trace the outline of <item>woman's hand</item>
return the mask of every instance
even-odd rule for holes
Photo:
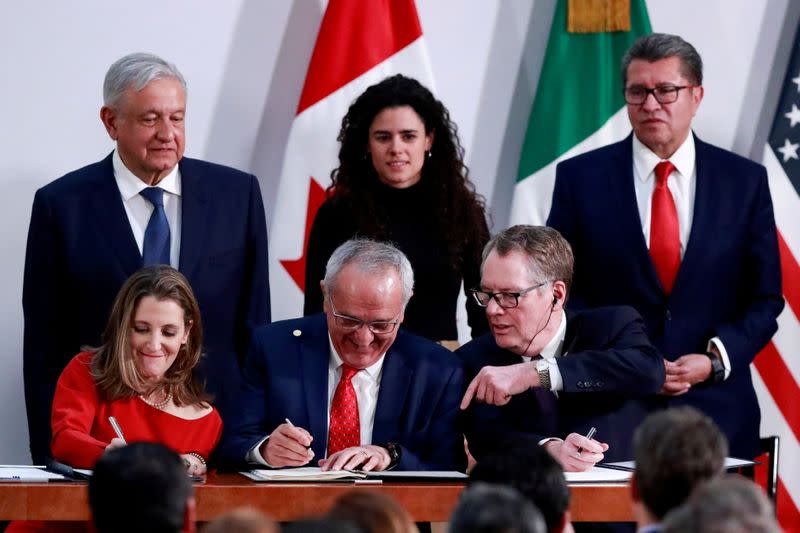
[[[113,438],[110,443],[106,446],[105,451],[106,452],[110,451],[114,449],[123,447],[127,444],[125,440],[120,438]]]
[[[186,470],[188,475],[195,476],[201,476],[206,474],[207,470],[206,465],[201,462],[198,458],[191,454],[183,454],[181,456],[186,466]]]

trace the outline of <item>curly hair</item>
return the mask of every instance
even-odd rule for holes
[[[191,328],[187,342],[163,377],[162,383],[167,393],[171,393],[177,405],[205,404],[211,399],[194,370],[202,356],[203,331],[198,303],[186,278],[174,268],[164,265],[155,265],[140,269],[125,282],[115,299],[107,325],[103,334],[103,344],[97,348],[88,348],[93,354],[91,371],[102,397],[111,400],[149,394],[155,387],[147,383],[130,346],[130,332],[139,303],[145,296],[151,296],[160,301],[169,300],[176,302],[183,310],[185,326]]]
[[[386,214],[376,203],[376,191],[380,185],[377,173],[370,159],[365,157],[368,141],[369,129],[375,117],[384,109],[408,106],[414,110],[424,124],[426,134],[435,133],[429,155],[423,165],[420,183],[430,204],[421,207],[436,213],[437,220],[436,229],[443,242],[447,243],[447,254],[454,271],[461,268],[460,252],[478,235],[483,243],[489,238],[484,222],[485,200],[477,193],[468,176],[468,169],[463,161],[464,151],[458,138],[457,129],[444,105],[426,88],[414,79],[398,74],[371,86],[354,101],[343,118],[338,140],[341,144],[339,155],[339,166],[331,172],[332,183],[328,189],[328,196],[343,202],[355,214],[360,234],[385,239],[387,225]]]

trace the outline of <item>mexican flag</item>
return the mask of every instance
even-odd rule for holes
[[[305,282],[305,248],[316,211],[324,201],[332,170],[338,166],[338,135],[342,119],[350,105],[365,89],[389,76],[399,73],[415,78],[433,91],[433,79],[414,0],[330,0],[323,17],[286,148],[270,238],[270,284],[273,306],[272,313],[273,321],[302,316]]]
[[[551,28],[538,86],[523,145],[511,212],[511,224],[544,225],[549,213],[554,185],[556,164],[560,161],[589,150],[620,140],[630,132],[631,128],[628,120],[623,97],[620,64],[623,55],[637,37],[652,32],[644,0],[630,0],[629,27],[627,31],[581,32],[568,32],[568,20],[574,20],[574,13],[568,13],[568,0],[558,0]]]

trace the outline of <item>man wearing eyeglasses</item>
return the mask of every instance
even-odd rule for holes
[[[559,163],[548,225],[558,229],[574,248],[576,267],[571,306],[576,309],[606,305],[631,305],[641,313],[651,339],[663,355],[667,378],[661,393],[662,405],[691,405],[705,412],[724,430],[734,456],[752,458],[758,453],[760,413],[748,366],[777,329],[776,318],[782,309],[781,276],[775,225],[766,172],[763,166],[699,140],[690,126],[703,98],[701,58],[693,46],[676,35],[652,34],[638,39],[627,52],[622,63],[623,92],[633,133],[622,141]]]
[[[238,413],[228,419],[219,453],[231,463],[249,462],[272,467],[319,465],[324,470],[357,469],[377,471],[393,468],[400,470],[462,470],[465,466],[462,432],[458,424],[459,406],[464,385],[461,365],[451,352],[435,343],[401,330],[405,307],[413,293],[413,268],[403,253],[391,245],[364,239],[353,239],[339,246],[329,259],[321,286],[324,297],[324,314],[278,322],[255,331],[243,373],[245,385],[241,393]]]
[[[553,228],[520,225],[511,227],[492,238],[483,251],[480,287],[472,291],[476,302],[485,309],[491,333],[473,340],[458,350],[470,382],[460,406],[465,410],[465,431],[470,450],[479,462],[487,454],[505,449],[510,445],[541,444],[569,471],[587,470],[604,457],[610,461],[632,459],[631,439],[634,429],[651,409],[649,397],[657,393],[664,381],[664,367],[658,354],[647,338],[641,317],[630,307],[611,307],[576,313],[565,313],[564,308],[572,278],[573,258],[569,243]],[[594,427],[597,431],[597,441],[585,436]]]

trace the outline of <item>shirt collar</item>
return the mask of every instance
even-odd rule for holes
[[[646,146],[633,134],[633,158],[638,177],[643,183],[654,177],[654,170],[656,165],[663,160]],[[695,144],[693,135],[691,131],[687,138],[669,159],[672,162],[680,176],[688,180],[693,176],[695,165]]]
[[[338,354],[332,342],[333,341],[328,333],[329,341],[329,350],[330,354],[329,361],[329,370],[337,370],[344,364],[342,359]],[[381,373],[386,354],[384,353],[377,361],[370,366],[363,369],[363,370],[372,380],[377,380]]]
[[[558,327],[554,335],[541,351],[539,355],[544,359],[552,359],[562,355],[561,351],[564,343],[566,332],[566,319],[564,311],[560,310],[558,313],[557,317],[560,322]],[[523,356],[524,360],[528,361],[532,358],[528,356]]]
[[[119,155],[118,150],[114,150],[112,160],[115,178],[124,202],[136,196],[144,189],[150,187],[126,167]],[[179,166],[177,165],[156,185],[166,192],[181,197],[181,184]]]

